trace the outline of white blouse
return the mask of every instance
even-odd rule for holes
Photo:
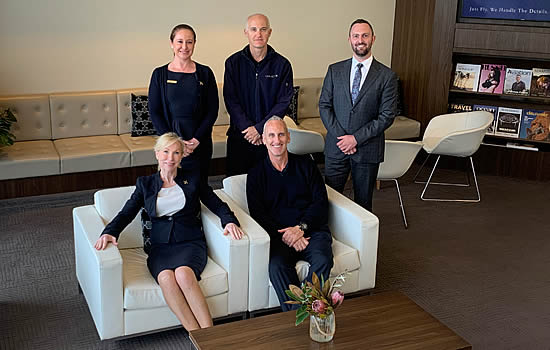
[[[161,189],[157,196],[156,209],[158,217],[165,216],[171,216],[180,210],[185,206],[186,200],[184,193],[180,186],[176,184],[175,186],[170,187]]]

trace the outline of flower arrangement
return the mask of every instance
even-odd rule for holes
[[[301,288],[294,285],[289,285],[289,290],[284,291],[292,300],[284,302],[288,304],[301,304],[301,306],[296,312],[296,325],[300,324],[310,315],[325,319],[334,312],[334,309],[341,305],[344,299],[344,294],[340,289],[345,282],[345,276],[348,272],[344,272],[331,279],[324,281],[323,275],[319,281],[319,279],[315,272],[312,275],[312,282],[308,282],[302,283]]]
[[[13,145],[15,137],[10,131],[12,124],[17,121],[13,113],[9,108],[5,109],[0,109],[0,147]]]

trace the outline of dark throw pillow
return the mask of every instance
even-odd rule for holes
[[[294,86],[293,89],[293,95],[287,111],[287,115],[297,124],[298,124],[298,104],[299,86]]]
[[[145,210],[142,210],[141,213],[142,236],[143,238],[143,248],[145,252],[145,253],[149,254],[150,253],[151,245],[150,232],[152,228],[152,223],[149,216]]]
[[[131,94],[131,107],[132,121],[131,136],[134,137],[150,135],[155,135],[157,134],[149,115],[148,106],[148,96],[142,95],[137,95]]]

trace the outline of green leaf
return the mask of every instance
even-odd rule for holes
[[[296,318],[296,322],[295,324],[296,326],[302,323],[309,315],[309,313],[305,312],[305,313],[297,314]]]
[[[287,295],[288,296],[292,299],[296,301],[301,301],[300,298],[299,298],[295,295],[289,290],[285,290],[285,292]]]

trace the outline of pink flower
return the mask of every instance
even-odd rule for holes
[[[332,302],[333,307],[335,308],[340,305],[343,302],[344,298],[344,294],[339,290],[337,290],[333,292],[331,296]]]
[[[327,307],[327,306],[323,301],[319,300],[315,300],[312,304],[312,310],[315,312],[320,314],[325,312]]]

